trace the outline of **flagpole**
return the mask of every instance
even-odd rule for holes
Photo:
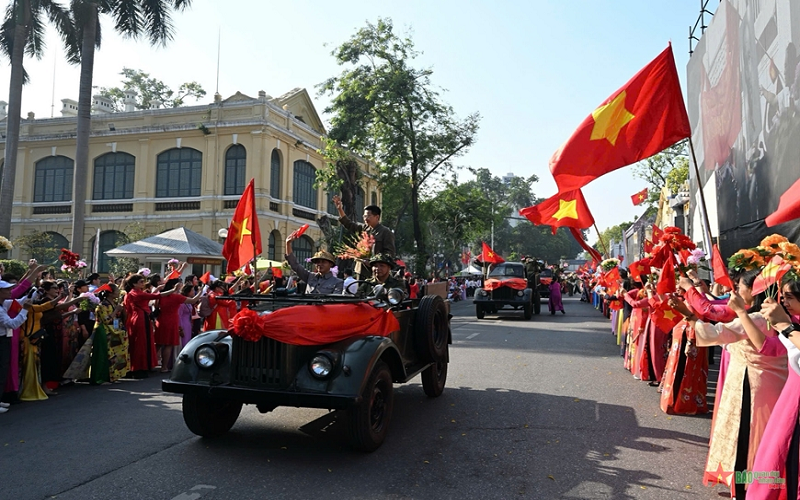
[[[602,239],[600,232],[596,225],[596,221],[593,225],[597,233],[598,237],[598,239],[602,247],[605,254],[611,257],[605,244]]]
[[[706,243],[706,253],[709,254],[712,250],[712,243],[710,225],[707,208],[705,200],[704,191],[698,165],[696,158],[695,151],[691,137],[689,136],[688,140],[693,163],[698,185],[698,190],[700,195],[702,220],[703,220],[704,239]],[[712,283],[714,278],[713,273],[713,269],[709,269],[710,275]]]

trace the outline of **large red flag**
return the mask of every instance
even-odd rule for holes
[[[775,212],[766,217],[765,221],[767,226],[770,227],[799,218],[800,218],[800,179],[799,179],[781,195],[779,205]]]
[[[554,234],[557,227],[570,227],[579,229],[590,228],[595,222],[580,189],[560,193],[536,205],[522,209],[518,212],[537,225],[551,225]]]
[[[241,196],[233,215],[228,231],[228,235],[223,246],[222,255],[228,261],[227,272],[233,272],[247,264],[262,252],[261,238],[256,211],[254,188],[254,179],[251,179]]]
[[[735,289],[734,285],[728,273],[728,269],[723,260],[718,246],[715,244],[712,248],[712,268],[714,276],[714,281],[731,289]]]
[[[477,259],[478,261],[484,263],[492,263],[497,264],[505,262],[503,258],[492,250],[485,242],[482,242],[482,251],[481,255]]]
[[[691,132],[672,51],[671,44],[658,56],[586,118],[569,139],[550,159],[550,168],[560,192],[574,190],[607,173],[654,155],[680,140],[690,136]]]
[[[632,202],[634,206],[638,206],[646,200],[648,196],[648,188],[644,188],[643,190],[631,196]]]
[[[676,288],[675,267],[675,259],[673,254],[669,252],[660,274],[657,285],[657,292],[660,294],[667,294],[675,292]]]

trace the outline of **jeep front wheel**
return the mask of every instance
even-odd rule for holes
[[[432,362],[444,359],[447,351],[449,329],[448,324],[448,311],[443,299],[437,295],[427,295],[421,299],[416,313],[414,337],[417,353],[426,361]]]
[[[476,315],[477,319],[484,319],[485,315],[485,311],[482,305],[478,304],[476,306]]]
[[[423,389],[425,393],[428,397],[437,397],[441,395],[445,387],[448,369],[448,363],[444,361],[434,363],[426,369],[421,374]]]
[[[182,408],[184,420],[190,431],[197,435],[208,438],[217,437],[229,431],[237,420],[243,404],[227,400],[214,399],[203,395],[189,393],[183,395]]]
[[[349,427],[352,446],[358,450],[369,452],[373,451],[380,447],[387,435],[393,407],[393,386],[391,373],[388,367],[383,361],[379,361],[374,367],[367,383],[362,393],[362,401],[348,410]]]

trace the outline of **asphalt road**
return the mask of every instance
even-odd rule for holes
[[[183,423],[179,396],[162,393],[158,377],[97,387],[82,385],[64,388],[48,401],[15,405],[0,417],[0,499],[143,499],[194,500],[300,498],[397,499],[403,498],[660,499],[720,499],[724,487],[707,488],[701,484],[711,417],[667,416],[659,410],[656,390],[625,372],[607,321],[589,305],[566,298],[566,315],[543,314],[525,322],[518,312],[476,320],[471,302],[453,303],[453,342],[447,387],[441,398],[427,399],[418,381],[395,388],[395,410],[387,442],[373,454],[351,451],[345,443],[343,417],[328,411],[282,408],[264,416],[248,406],[230,433],[213,441],[191,435]]]

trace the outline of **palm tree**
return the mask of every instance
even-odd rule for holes
[[[86,188],[88,173],[89,138],[91,125],[92,83],[95,50],[101,46],[101,29],[99,15],[106,14],[115,21],[115,30],[124,36],[134,38],[145,35],[153,45],[165,45],[172,37],[173,32],[170,9],[183,10],[191,4],[191,0],[72,0],[71,9],[80,46],[78,55],[81,64],[78,107],[75,165],[73,180],[73,195],[74,203],[71,247],[74,253],[83,254],[84,238]]]
[[[47,16],[62,38],[69,51],[75,44],[74,30],[68,11],[52,0],[15,0],[7,7],[6,16],[0,30],[0,50],[11,59],[11,67],[8,114],[6,120],[6,138],[4,156],[4,166],[0,183],[0,235],[10,236],[10,229],[17,161],[21,112],[21,99],[23,84],[27,82],[27,76],[23,67],[23,60],[25,52],[40,59],[44,50],[44,31],[43,16]]]

